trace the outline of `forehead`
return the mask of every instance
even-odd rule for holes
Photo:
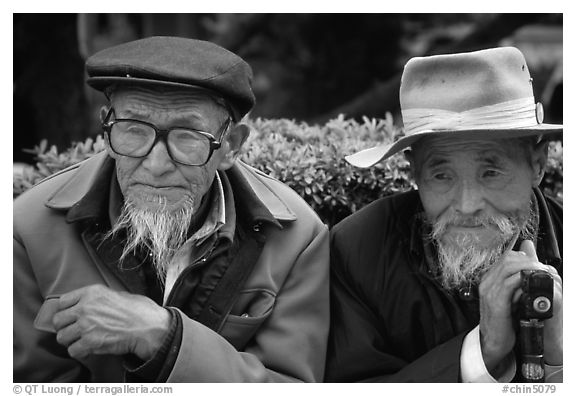
[[[221,118],[226,112],[225,106],[223,100],[215,97],[205,91],[175,88],[156,88],[129,86],[123,86],[115,89],[110,96],[110,102],[116,111],[128,113],[123,115],[145,117],[153,117],[155,113],[160,113],[166,115],[177,114],[183,117],[195,117],[200,116]]]
[[[473,139],[462,137],[440,137],[439,136],[422,138],[417,144],[413,146],[414,158],[419,165],[434,165],[438,163],[451,162],[456,162],[460,160],[483,162],[514,162],[519,161],[522,157],[522,147],[521,142],[516,139],[500,139],[478,138]]]

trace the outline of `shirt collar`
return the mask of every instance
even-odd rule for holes
[[[190,237],[190,241],[197,245],[199,245],[221,229],[226,224],[232,227],[232,231],[227,226],[227,232],[222,235],[227,237],[231,234],[233,236],[235,225],[235,213],[231,212],[230,207],[228,211],[225,202],[225,193],[221,177],[217,172],[213,184],[211,197],[209,197],[210,201],[208,213],[202,226]]]

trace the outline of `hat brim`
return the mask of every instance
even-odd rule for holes
[[[213,95],[215,95],[225,99],[230,102],[224,95],[209,88],[198,85],[184,83],[132,77],[108,76],[100,76],[98,77],[89,77],[86,81],[86,83],[95,89],[104,92],[109,87],[113,85],[126,85],[149,86],[157,86],[183,88],[204,91]],[[231,109],[233,112],[234,120],[237,121],[243,118],[238,109],[231,103]]]
[[[486,129],[464,130],[425,130],[412,135],[403,137],[397,141],[391,144],[386,144],[377,146],[346,156],[345,160],[353,166],[361,168],[368,168],[386,159],[410,146],[423,137],[432,135],[437,136],[457,136],[465,134],[468,137],[481,139],[485,138],[498,139],[528,137],[528,136],[561,134],[563,130],[563,125],[557,124],[546,124],[542,123],[534,126],[514,129]]]

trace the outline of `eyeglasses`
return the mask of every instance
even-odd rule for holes
[[[165,143],[169,156],[173,161],[184,165],[195,166],[201,166],[206,164],[212,156],[213,152],[221,147],[223,139],[231,121],[229,116],[219,129],[220,139],[216,140],[212,134],[206,132],[183,127],[174,127],[167,129],[161,129],[150,123],[133,119],[110,119],[115,113],[112,107],[105,118],[102,127],[107,134],[108,141],[112,150],[117,154],[134,158],[142,158],[147,156],[160,139]]]

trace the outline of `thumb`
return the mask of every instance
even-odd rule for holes
[[[531,240],[523,240],[520,246],[520,251],[525,253],[528,257],[531,257],[537,260],[539,260],[538,259],[534,244]]]

